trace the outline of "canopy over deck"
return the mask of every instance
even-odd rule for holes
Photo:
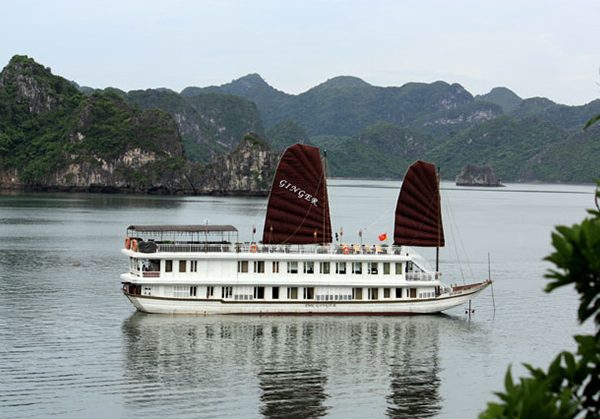
[[[132,225],[127,228],[127,231],[143,233],[166,233],[170,232],[181,233],[215,233],[234,232],[238,232],[237,228],[231,225]]]
[[[172,242],[177,242],[192,243],[196,242],[213,243],[228,243],[234,241],[239,242],[238,229],[231,225],[212,225],[204,224],[202,225],[132,225],[127,228],[127,236],[132,237],[137,237],[146,240],[154,241],[158,243],[167,241]]]

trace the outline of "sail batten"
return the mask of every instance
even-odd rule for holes
[[[301,144],[297,144],[287,148],[278,165],[271,189],[263,233],[263,244],[303,244],[328,243],[332,242],[331,231],[331,226],[327,193],[326,179],[320,155],[319,148]]]
[[[438,179],[435,166],[427,162],[417,161],[410,166],[403,181],[397,204],[395,216],[394,244],[427,247],[443,247],[445,243],[442,220]]]

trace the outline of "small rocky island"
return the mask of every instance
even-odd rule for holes
[[[492,166],[484,166],[468,165],[463,167],[460,174],[456,178],[456,186],[470,186],[493,187],[502,187],[502,185]]]

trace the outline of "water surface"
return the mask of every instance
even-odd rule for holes
[[[593,186],[513,185],[500,189],[473,189],[444,184],[443,199],[447,247],[441,252],[441,265],[446,283],[486,279],[490,252],[494,282],[495,314],[490,289],[474,302],[475,314],[469,319],[462,306],[439,316],[391,317],[231,317],[159,316],[138,314],[120,293],[119,274],[127,269],[127,260],[119,253],[128,224],[209,223],[237,225],[242,240],[251,240],[253,224],[261,232],[266,198],[163,197],[87,194],[0,194],[0,416],[5,417],[272,417],[475,417],[493,397],[492,392],[502,388],[503,377],[509,362],[517,374],[523,373],[522,361],[544,366],[561,350],[575,348],[571,335],[591,330],[591,325],[577,326],[576,317],[577,296],[571,289],[544,294],[544,271],[550,266],[541,260],[551,251],[550,234],[554,225],[578,223],[593,204]],[[399,183],[337,179],[329,183],[333,226],[346,242],[365,242],[374,242],[381,232],[393,233],[392,221]],[[422,253],[431,260],[434,251],[426,248]]]

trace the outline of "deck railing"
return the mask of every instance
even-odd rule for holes
[[[136,269],[130,269],[130,274],[132,274],[139,277],[150,278],[156,278],[160,277],[160,271],[140,271]]]
[[[422,272],[409,272],[405,274],[405,280],[410,282],[415,281],[432,281],[441,279],[441,272],[434,272],[430,273]],[[148,271],[130,270],[130,273],[134,275],[139,277],[150,278],[160,278],[161,271]]]
[[[441,272],[435,272],[431,273],[423,272],[408,272],[404,275],[406,275],[406,281],[429,281],[440,280],[441,278]]]
[[[229,253],[233,252],[238,253],[248,252],[255,253],[279,253],[302,254],[393,254],[398,255],[402,253],[403,249],[397,246],[375,245],[345,245],[341,244],[321,245],[266,245],[251,243],[211,244],[184,243],[157,243],[157,252],[180,253],[198,252],[207,253]]]

